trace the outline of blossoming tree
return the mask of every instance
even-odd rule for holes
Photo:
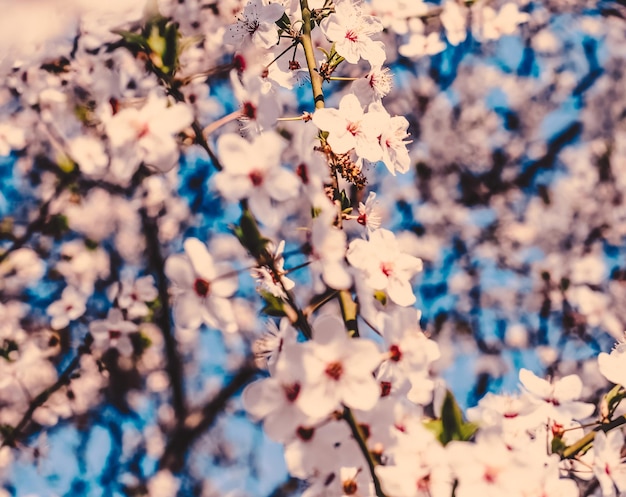
[[[402,0],[158,0],[96,6],[77,0],[64,5],[34,0],[7,8],[3,28],[0,142],[3,171],[0,234],[0,427],[3,494],[212,495],[223,494],[389,497],[503,495],[524,496],[622,495],[626,490],[626,466],[623,461],[626,386],[624,349],[624,185],[620,168],[624,158],[623,5],[573,5],[567,2],[406,1]]]

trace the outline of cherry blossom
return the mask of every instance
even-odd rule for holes
[[[186,104],[178,103],[169,106],[166,98],[151,93],[144,105],[139,109],[132,107],[123,109],[106,119],[106,129],[111,145],[116,151],[133,153],[134,162],[128,168],[134,171],[141,161],[162,171],[168,171],[174,166],[178,156],[178,151],[174,135],[190,125],[193,120],[193,115],[190,109]]]
[[[389,68],[380,66],[373,66],[369,72],[363,77],[356,80],[352,85],[351,90],[359,99],[362,105],[368,105],[373,102],[379,101],[388,94],[392,89],[393,80]]]
[[[335,42],[337,53],[353,64],[358,62],[362,58],[368,61],[373,65],[382,65],[385,59],[384,46],[382,42],[372,40],[371,36],[382,31],[383,27],[382,23],[376,18],[363,13],[360,6],[351,0],[340,0],[335,3],[335,11],[322,22],[321,27],[323,32],[328,39]]]
[[[382,133],[380,109],[376,107],[373,111],[365,113],[356,95],[348,94],[342,98],[338,109],[318,109],[313,115],[313,122],[320,129],[329,133],[328,142],[334,153],[339,154],[345,153],[354,148],[358,156],[374,162],[382,158],[382,150],[376,143],[376,138]]]
[[[165,264],[165,273],[174,285],[172,291],[174,298],[174,319],[177,326],[186,329],[196,329],[202,324],[221,329],[228,333],[236,332],[237,327],[232,306],[228,299],[233,295],[237,287],[237,277],[223,264],[214,262],[213,258],[208,251],[206,245],[196,238],[188,238],[184,244],[185,253],[170,255]]]
[[[369,410],[374,406],[380,395],[379,386],[371,374],[380,362],[381,356],[377,346],[371,341],[364,339],[350,339],[345,330],[343,323],[334,316],[321,316],[313,325],[313,340],[300,346],[300,362],[298,375],[302,377],[303,387],[297,399],[298,404],[302,411],[311,416],[326,416],[339,407],[341,403],[357,409]]]
[[[612,382],[624,386],[626,383],[626,376],[624,373],[624,355],[626,352],[626,343],[620,341],[613,349],[610,354],[602,352],[598,355],[598,363],[599,369],[603,376]]]
[[[273,270],[266,267],[253,268],[252,275],[257,279],[257,285],[260,290],[268,292],[276,297],[285,298],[287,294],[284,292],[294,289],[295,283],[285,276],[283,253],[286,241],[282,240],[273,252],[272,260]],[[273,249],[269,245],[268,250]]]
[[[409,280],[417,273],[422,270],[422,261],[416,257],[401,253],[397,242],[393,233],[384,229],[379,229],[371,233],[368,241],[359,239],[351,241],[346,257],[351,265],[361,271],[365,277],[366,284],[374,290],[385,290],[392,301],[401,306],[409,306],[416,301]]]
[[[600,484],[603,497],[613,496],[618,495],[616,491],[616,486],[619,492],[626,490],[626,466],[623,461],[621,453],[624,443],[624,437],[621,430],[616,430],[606,433],[601,430],[595,436],[593,450],[594,457],[593,462],[593,471]]]
[[[447,0],[444,4],[443,11],[440,18],[446,32],[446,36],[450,44],[455,46],[465,41],[467,34],[467,23],[466,19],[467,15],[467,11],[456,2],[452,0]]]
[[[250,0],[246,4],[237,21],[234,25],[229,26],[224,35],[224,42],[233,45],[238,46],[246,42],[250,42],[261,48],[269,48],[278,43],[279,39],[278,28],[275,23],[284,13],[284,7],[278,2],[273,2],[270,0]]]
[[[323,198],[322,203],[326,207],[313,221],[311,229],[311,242],[313,262],[312,269],[318,269],[324,282],[330,287],[338,289],[348,289],[353,281],[345,262],[347,238],[345,232],[334,226],[335,213],[328,206],[327,199]]]
[[[86,309],[86,296],[73,287],[69,286],[63,290],[60,300],[56,301],[49,305],[46,312],[51,318],[51,327],[56,330],[64,328],[72,321],[83,315]]]
[[[376,200],[376,193],[372,191],[368,196],[365,203],[361,202],[359,204],[357,222],[367,228],[368,234],[381,227],[381,216]]]
[[[105,320],[97,320],[90,323],[89,330],[94,340],[94,345],[102,351],[111,348],[115,348],[124,356],[130,356],[134,350],[129,335],[138,331],[138,326],[130,321],[125,320],[122,311],[116,308],[111,308]]]
[[[546,380],[539,378],[530,371],[522,368],[519,374],[520,381],[530,396],[530,400],[538,407],[545,418],[549,418],[561,423],[567,424],[573,419],[582,420],[590,416],[595,409],[594,405],[578,401],[582,391],[582,382],[577,375],[569,375],[556,381],[552,384]]]
[[[257,217],[271,225],[276,222],[272,201],[285,201],[297,195],[300,183],[296,174],[289,170],[280,166],[280,155],[285,145],[280,136],[273,132],[268,132],[255,137],[251,143],[239,136],[232,134],[222,135],[218,141],[218,149],[224,169],[217,174],[214,179],[215,186],[221,195],[231,201],[243,199],[247,199],[251,210]]]
[[[125,310],[130,319],[134,319],[144,317],[148,315],[150,311],[146,303],[154,301],[158,296],[158,292],[154,284],[154,277],[150,275],[135,279],[125,279],[120,282],[115,290],[115,298],[119,307]]]

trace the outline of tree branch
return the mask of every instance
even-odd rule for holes
[[[158,465],[160,469],[168,469],[173,472],[178,471],[183,467],[186,453],[198,437],[213,426],[217,418],[224,410],[229,400],[234,396],[254,377],[258,370],[252,361],[248,361],[214,397],[200,410],[189,414],[183,423],[173,432]]]
[[[186,414],[186,407],[184,393],[182,363],[177,348],[177,344],[171,324],[168,287],[164,271],[164,261],[161,252],[157,219],[149,216],[143,209],[141,213],[144,234],[146,238],[149,262],[150,266],[154,272],[159,295],[160,308],[155,316],[156,321],[162,332],[167,360],[166,368],[170,381],[172,393],[172,402],[177,421],[180,425],[184,421]]]
[[[73,372],[79,366],[82,355],[90,352],[90,344],[86,343],[78,348],[77,354],[66,367],[60,375],[55,383],[47,388],[35,397],[31,402],[27,411],[25,412],[20,421],[13,429],[8,429],[3,433],[4,439],[1,446],[9,446],[14,447],[17,440],[24,436],[24,431],[31,421],[35,411],[45,403],[50,397],[54,393],[70,383]]]

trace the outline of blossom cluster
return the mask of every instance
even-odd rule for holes
[[[596,183],[621,207],[622,182],[609,158],[622,156],[620,115],[609,118],[611,135],[584,112],[580,118],[592,142],[582,153],[561,151],[568,135],[543,142],[536,135],[544,120],[562,118],[560,113],[531,112],[546,87],[529,79],[519,91],[516,77],[534,70],[529,47],[520,47],[520,66],[502,74],[492,67],[455,67],[460,81],[444,92],[423,76],[394,96],[393,68],[443,59],[442,68],[455,65],[442,54],[475,46],[486,53],[524,31],[539,54],[556,52],[543,5],[515,3],[328,0],[161,0],[127,5],[121,1],[92,10],[76,0],[46,33],[55,39],[34,52],[15,46],[15,61],[0,60],[6,79],[0,90],[0,155],[11,157],[18,193],[40,203],[36,213],[16,213],[0,222],[0,340],[0,466],[7,467],[39,429],[70,419],[78,426],[108,424],[119,439],[119,455],[111,449],[109,475],[117,471],[119,492],[168,497],[183,492],[217,493],[203,473],[200,434],[213,427],[208,445],[215,464],[231,465],[243,449],[227,444],[231,428],[217,415],[236,412],[239,389],[243,407],[273,441],[283,445],[286,468],[308,497],[346,495],[389,497],[502,495],[529,496],[619,495],[626,492],[626,467],[622,460],[625,390],[624,343],[586,362],[595,379],[586,386],[577,371],[560,370],[546,330],[540,344],[554,379],[544,380],[526,367],[519,371],[520,395],[477,392],[477,405],[463,413],[443,366],[463,344],[462,332],[446,343],[447,315],[434,328],[416,280],[452,245],[464,267],[445,284],[472,302],[459,301],[484,353],[483,372],[502,357],[480,329],[479,308],[517,306],[527,288],[479,292],[479,268],[469,250],[520,272],[531,271],[542,298],[531,302],[548,322],[554,306],[562,306],[563,324],[594,345],[582,324],[598,327],[621,339],[623,324],[601,287],[606,277],[602,242],[622,243],[621,211],[582,206]],[[575,108],[599,74],[594,43],[585,42],[590,74],[576,85],[563,74],[555,90],[562,101],[571,90]],[[417,192],[421,200],[400,231],[393,210]],[[567,172],[546,187],[539,175],[558,154]],[[527,333],[521,323],[507,330],[506,345],[522,350]],[[477,205],[500,216],[486,228],[471,207]],[[598,218],[594,230],[561,224],[566,219]],[[106,418],[109,410],[134,413],[122,427]],[[527,248],[533,241],[550,257],[540,259]],[[519,193],[525,188],[538,192],[523,206]],[[623,274],[616,272],[613,293],[619,295]],[[594,23],[586,18],[581,29],[593,35]],[[416,187],[405,176],[416,172]],[[605,394],[606,380],[617,385]],[[183,470],[192,451],[195,462]],[[551,226],[547,236],[537,226]]]

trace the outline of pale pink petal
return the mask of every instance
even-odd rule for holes
[[[183,294],[179,295],[174,304],[173,310],[174,320],[176,325],[181,328],[194,330],[199,328],[202,323],[202,302],[191,292],[186,292]]]
[[[529,393],[541,398],[549,398],[552,394],[552,387],[549,382],[536,376],[529,370],[523,368],[520,370],[519,377],[520,381]]]
[[[185,256],[181,254],[175,254],[168,257],[165,263],[164,271],[169,280],[170,280],[177,286],[181,288],[191,288],[195,280],[195,275],[189,259]]]
[[[579,398],[581,394],[583,385],[579,375],[569,375],[559,380],[554,383],[554,398],[562,403],[574,400]]]
[[[283,389],[280,383],[276,380],[272,378],[268,378],[253,382],[245,388],[242,394],[242,399],[246,410],[249,414],[258,419],[263,419],[283,403]]]
[[[213,259],[209,253],[206,245],[196,238],[187,238],[184,243],[184,248],[187,255],[196,274],[207,281],[211,281],[215,276],[215,269]]]

